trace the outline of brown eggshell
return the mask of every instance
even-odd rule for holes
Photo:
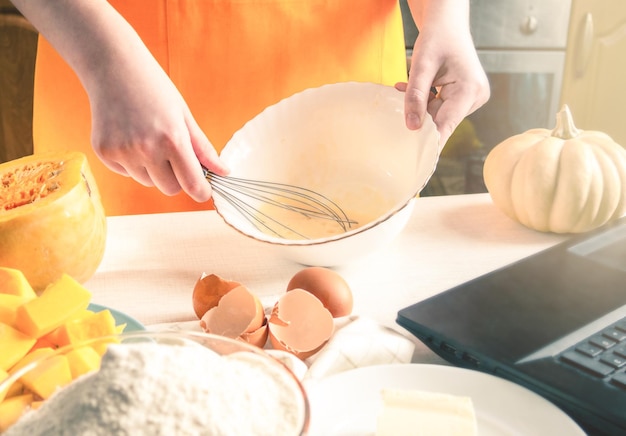
[[[267,341],[268,337],[268,329],[267,318],[263,317],[263,324],[257,329],[250,332],[243,333],[239,338],[245,341],[260,348],[264,347]]]
[[[225,294],[219,301],[217,305],[206,312],[201,319],[200,324],[204,331],[210,333],[224,336],[232,338],[238,338],[247,333],[254,332],[262,328],[265,323],[265,315],[263,307],[259,299],[244,286],[238,286]]]
[[[241,283],[234,281],[224,279],[214,274],[207,275],[203,273],[201,277],[197,281],[194,287],[192,295],[192,302],[194,311],[199,320],[210,309],[216,306],[222,297],[231,290],[241,285]]]
[[[269,338],[273,348],[289,352],[303,360],[319,351],[327,343],[334,331],[334,323],[332,315],[323,305],[319,299],[309,292],[301,289],[294,289],[279,298],[275,304],[268,322]]]
[[[287,286],[287,292],[297,288],[306,290],[316,296],[335,318],[350,315],[353,309],[353,297],[351,289],[343,277],[336,272],[330,269],[321,267],[308,267],[295,274],[289,282]]]

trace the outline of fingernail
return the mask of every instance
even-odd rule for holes
[[[406,123],[408,128],[413,130],[418,128],[420,124],[420,120],[417,114],[409,112],[406,116]]]

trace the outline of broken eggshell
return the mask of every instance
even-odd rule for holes
[[[267,322],[262,304],[258,298],[242,285],[230,290],[221,297],[216,305],[207,311],[201,318],[200,325],[205,332],[237,339],[241,339],[256,346],[263,347],[267,340]]]
[[[197,281],[194,287],[192,295],[192,302],[194,311],[199,320],[210,309],[216,306],[222,297],[231,290],[243,284],[238,282],[224,279],[214,274],[208,275],[203,272],[201,276]]]
[[[293,289],[280,297],[275,304],[268,322],[269,338],[274,349],[290,352],[301,359],[305,359],[320,350],[330,338],[334,331],[334,321],[331,313],[316,296],[303,289]]]

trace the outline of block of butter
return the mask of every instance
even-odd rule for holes
[[[390,389],[382,389],[383,408],[378,416],[377,423],[376,436],[477,436],[477,423],[472,400],[468,397],[414,390]]]

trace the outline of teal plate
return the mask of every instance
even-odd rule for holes
[[[96,304],[90,303],[87,309],[95,312],[99,312],[103,310],[108,309],[111,313],[116,321],[116,325],[123,324],[125,323],[126,325],[124,332],[140,331],[144,331],[146,330],[145,326],[135,319],[121,312],[111,308],[104,306]]]

